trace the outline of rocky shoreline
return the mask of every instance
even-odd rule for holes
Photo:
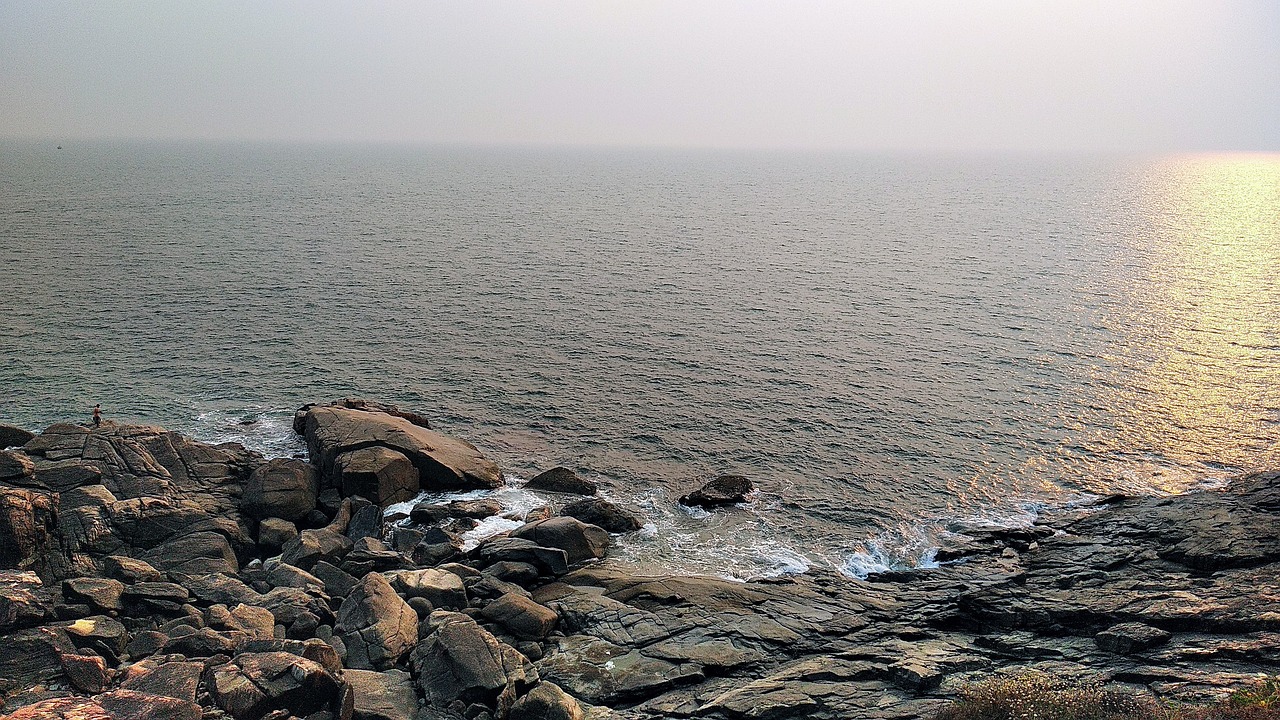
[[[349,399],[300,409],[294,427],[307,441],[310,459],[266,459],[235,444],[207,445],[157,427],[53,425],[38,435],[0,426],[0,504],[0,712],[11,718],[160,719],[489,720],[548,718],[923,718],[964,684],[1005,670],[1036,669],[1062,677],[1093,677],[1176,701],[1213,700],[1280,666],[1280,472],[1237,477],[1226,489],[1166,498],[1116,496],[1047,514],[1029,528],[955,527],[935,569],[880,574],[863,581],[821,572],[745,584],[707,577],[637,576],[607,558],[612,535],[640,527],[632,513],[595,496],[595,486],[561,469],[529,483],[557,500],[518,519],[524,524],[463,550],[462,533],[503,508],[485,500],[418,506],[405,518],[382,510],[426,490],[499,487],[502,471],[468,443],[436,433],[423,417],[377,403]],[[746,479],[732,478],[685,497],[727,507]]]

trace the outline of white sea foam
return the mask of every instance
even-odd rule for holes
[[[304,440],[293,431],[292,423],[294,411],[280,408],[244,407],[228,409],[207,410],[196,415],[188,428],[184,428],[194,439],[211,444],[233,442],[260,453],[269,458],[306,456],[307,450]]]

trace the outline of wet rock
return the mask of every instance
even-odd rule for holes
[[[373,446],[340,453],[334,457],[334,481],[345,496],[357,495],[368,499],[377,506],[381,507],[413,499],[419,492],[419,472],[403,453],[382,446]]]
[[[692,507],[700,507],[708,509],[745,502],[748,494],[753,491],[753,486],[750,480],[745,477],[736,475],[723,475],[705,484],[700,488],[684,496],[679,499],[680,504]]]
[[[478,520],[500,514],[502,510],[502,504],[495,500],[486,499],[453,501],[442,504],[425,502],[415,505],[410,512],[410,518],[416,523],[426,525],[436,524],[445,520],[460,518],[468,518]]]
[[[258,720],[274,710],[287,710],[296,717],[304,717],[313,713],[341,708],[343,687],[334,676],[317,663],[286,652],[243,653],[229,663],[208,669],[203,676],[213,702],[236,720]]]
[[[411,675],[398,669],[379,672],[360,670],[346,670],[343,675],[350,684],[354,694],[354,706],[352,720],[412,720],[419,709]]]
[[[291,521],[299,519],[316,507],[319,488],[318,478],[314,467],[309,463],[294,459],[276,458],[257,468],[250,476],[244,488],[241,504],[242,512],[259,519],[273,517]]]
[[[412,649],[418,638],[418,618],[416,612],[402,600],[385,578],[377,573],[371,573],[363,578],[343,601],[338,613],[335,631],[342,639],[347,649],[347,666],[358,669],[383,670],[390,668]]]
[[[496,488],[502,484],[502,475],[496,464],[484,458],[475,447],[464,441],[446,436],[414,424],[410,420],[381,412],[371,412],[341,407],[315,407],[307,410],[303,424],[311,456],[326,474],[332,476],[336,457],[352,450],[369,447],[382,447],[404,454],[418,471],[421,487],[434,490],[482,488]]]
[[[36,437],[34,433],[12,425],[0,424],[0,449],[12,447],[19,447],[24,445],[32,440]]]
[[[363,507],[354,513],[346,533],[349,538],[356,541],[366,538],[381,540],[385,533],[385,526],[383,512],[380,506],[371,504]]]
[[[590,496],[598,493],[598,487],[594,482],[581,478],[572,470],[562,467],[556,467],[537,475],[524,485],[525,489]]]
[[[609,705],[652,697],[676,686],[695,682],[703,678],[702,668],[693,664],[677,664],[644,656],[638,651],[617,645],[595,637],[575,635],[557,639],[554,651],[536,664],[540,676],[561,686],[577,697],[592,703]]]
[[[603,558],[610,543],[609,534],[601,528],[583,523],[575,518],[567,517],[554,517],[547,520],[527,524],[511,532],[511,538],[531,540],[540,546],[564,550],[568,564],[574,564],[591,559]]]
[[[325,593],[334,598],[345,598],[355,586],[357,582],[356,578],[330,563],[322,560],[317,562],[312,569],[312,574],[323,582]]]
[[[567,572],[569,563],[568,555],[564,549],[541,546],[532,540],[512,537],[500,537],[483,542],[473,553],[485,567],[500,562],[517,562],[526,563],[537,567],[540,571],[552,576],[561,575]]]
[[[437,610],[427,620],[429,632],[416,646],[411,657],[420,689],[434,707],[444,708],[459,700],[469,703],[481,703],[491,708],[503,705],[508,710],[518,694],[537,681],[537,674],[526,658],[513,648],[503,644],[465,615]]]
[[[566,505],[561,511],[562,515],[575,518],[587,524],[598,526],[612,533],[623,533],[638,530],[643,526],[640,519],[632,513],[615,504],[601,498],[587,498]]]
[[[559,616],[552,610],[535,602],[527,597],[509,592],[485,606],[481,612],[484,617],[497,623],[510,632],[515,637],[528,640],[545,638],[555,627]]]

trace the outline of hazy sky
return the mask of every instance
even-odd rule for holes
[[[368,2],[91,1],[0,0],[0,136],[58,139],[125,137],[834,148],[872,150],[1280,150],[1280,0],[1086,0],[790,1],[720,0]]]

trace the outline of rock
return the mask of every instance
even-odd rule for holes
[[[669,637],[671,633],[662,618],[648,610],[632,606],[607,596],[578,590],[546,602],[547,607],[558,613],[565,631],[594,635],[619,646],[643,646]]]
[[[198,662],[172,661],[157,664],[154,668],[146,672],[134,675],[121,684],[121,688],[147,694],[163,696],[194,703],[196,699],[199,680],[205,666]]]
[[[183,632],[187,628],[183,627],[170,632],[170,639],[163,648],[168,653],[182,655],[189,658],[201,658],[222,655],[235,655],[249,638],[245,633],[234,631],[221,631],[206,627]]]
[[[524,486],[526,490],[534,490],[591,496],[597,493],[599,489],[594,482],[581,478],[572,470],[562,467],[556,467],[537,475]]]
[[[352,720],[412,720],[419,709],[411,676],[406,671],[390,670],[383,672],[350,669],[343,672],[343,676],[351,685],[354,695],[354,709]]]
[[[360,398],[353,398],[349,397],[323,404],[311,403],[305,405],[295,412],[293,423],[294,432],[299,435],[305,435],[305,425],[307,414],[311,409],[318,407],[339,407],[370,412],[378,412],[402,418],[419,427],[430,429],[428,418],[415,412],[402,410],[396,406]]]
[[[354,543],[344,535],[327,528],[303,530],[297,538],[287,543],[283,548],[281,557],[282,561],[305,570],[311,570],[321,559],[331,564],[339,563],[354,547]]]
[[[71,685],[79,691],[91,694],[102,693],[110,684],[112,675],[103,658],[97,655],[78,655],[68,654],[61,656],[64,671]]]
[[[583,720],[585,715],[578,701],[553,683],[544,681],[540,683],[515,703],[511,709],[508,720]]]
[[[45,461],[35,464],[35,479],[38,485],[55,492],[66,492],[83,486],[101,483],[103,475],[99,466],[76,459],[53,462]]]
[[[156,613],[178,614],[182,606],[189,598],[189,592],[183,587],[174,583],[150,582],[125,586],[122,596],[125,606],[125,614],[133,616],[146,616]]]
[[[565,688],[575,696],[592,703],[609,705],[652,697],[676,686],[702,680],[703,674],[700,667],[693,664],[677,664],[644,656],[638,651],[616,645],[595,637],[576,635],[558,639],[555,651],[538,662],[537,667],[540,676]]]
[[[420,486],[418,470],[403,453],[382,446],[372,446],[344,452],[335,456],[333,475],[335,484],[340,487],[344,496],[357,495],[368,499],[377,506],[382,507],[412,499],[418,494]]]
[[[459,559],[460,553],[458,545],[451,542],[430,543],[424,541],[416,545],[411,552],[411,559],[414,564],[420,566],[436,566],[454,560]]]
[[[481,703],[491,708],[504,704],[508,710],[517,695],[537,681],[537,674],[526,658],[513,648],[502,643],[466,615],[437,610],[427,619],[428,633],[416,646],[411,657],[419,687],[433,706],[443,708],[458,700],[468,703]]]
[[[231,662],[210,668],[204,673],[204,682],[213,701],[236,720],[258,720],[274,710],[286,710],[294,716],[302,717],[321,711],[333,711],[341,708],[343,688],[337,679],[318,663],[286,652],[242,653]]]
[[[375,539],[380,541],[386,531],[381,507],[371,504],[363,507],[354,513],[352,519],[347,528],[346,535],[355,542],[365,538]]]
[[[568,563],[574,564],[591,559],[603,558],[610,541],[608,533],[601,528],[583,523],[575,518],[567,517],[556,517],[546,520],[527,524],[512,531],[510,537],[514,539],[526,539],[534,542],[539,546],[560,549],[565,552]]]
[[[312,574],[323,582],[325,593],[334,598],[345,598],[356,585],[357,579],[334,565],[325,561],[319,561],[312,567]]]
[[[135,634],[126,647],[126,653],[129,658],[135,660],[141,659],[152,655],[159,651],[169,640],[168,636],[158,631],[144,630]]]
[[[112,579],[82,577],[62,581],[62,590],[64,598],[70,601],[84,601],[97,611],[106,612],[117,612],[123,610],[122,595],[125,587],[120,581]]]
[[[468,598],[461,578],[453,573],[438,569],[423,569],[397,572],[390,575],[391,586],[408,598],[420,597],[430,602],[434,609],[461,609],[468,606]]]
[[[74,647],[63,630],[48,626],[21,630],[0,636],[0,697],[42,682],[47,683],[64,678],[65,674],[61,660],[61,656],[76,654]]]
[[[290,521],[274,517],[263,518],[259,524],[258,531],[258,544],[269,553],[274,551],[278,551],[285,545],[297,537],[299,533],[295,525]]]
[[[501,580],[518,585],[529,585],[537,581],[539,574],[538,568],[528,563],[508,561],[500,561],[486,567],[485,572]]]
[[[0,449],[23,446],[35,438],[35,434],[27,430],[10,425],[4,424],[0,424]]]
[[[736,475],[723,475],[705,484],[699,489],[678,499],[680,504],[693,507],[712,508],[746,502],[746,496],[754,490],[751,481],[745,477]]]
[[[1122,655],[1139,652],[1167,643],[1173,635],[1169,632],[1140,623],[1122,623],[1111,627],[1093,636],[1098,649]]]
[[[49,699],[23,708],[8,716],[6,720],[47,720],[54,717],[63,720],[136,720],[143,717],[149,720],[201,720],[202,712],[200,705],[168,697],[121,689],[90,698],[74,697]]]
[[[518,594],[508,593],[485,606],[482,611],[483,616],[497,623],[512,633],[515,637],[523,639],[543,639],[554,629],[559,617],[554,611]]]
[[[316,471],[311,464],[301,460],[278,458],[269,461],[255,470],[245,485],[240,507],[246,514],[259,519],[273,517],[292,521],[300,518],[316,507],[319,487]]]
[[[445,504],[436,504],[428,502],[420,503],[413,507],[410,513],[410,517],[415,523],[429,525],[453,518],[461,518],[482,519],[500,514],[503,510],[500,502],[490,499],[452,501]]]
[[[4,451],[0,450],[0,482],[5,482],[13,484],[25,485],[35,476],[35,463],[26,455],[19,452]]]
[[[569,561],[565,549],[544,547],[532,540],[513,537],[499,537],[482,542],[473,552],[485,566],[501,562],[521,562],[533,565],[541,571],[553,576],[561,575],[567,572]]]
[[[123,624],[113,618],[105,616],[93,616],[76,620],[64,627],[64,631],[74,646],[80,649],[88,649],[104,657],[115,661],[124,653],[129,641],[129,635]]]
[[[304,424],[306,437],[312,458],[328,476],[333,476],[336,457],[351,450],[379,446],[404,454],[418,471],[421,487],[432,490],[486,488],[496,488],[502,485],[502,475],[496,464],[484,458],[475,447],[463,441],[443,435],[414,424],[410,420],[380,412],[371,412],[339,407],[314,407],[307,411]]]
[[[141,558],[163,572],[195,576],[219,573],[236,573],[240,569],[235,552],[224,535],[213,531],[198,531],[168,540],[143,554]]]
[[[33,571],[0,571],[0,634],[19,629],[41,624],[52,615],[52,601],[41,580]]]
[[[640,519],[633,514],[615,504],[601,498],[587,498],[566,505],[561,511],[562,515],[575,518],[587,524],[598,526],[612,533],[623,533],[638,530],[643,526]]]
[[[0,569],[34,570],[39,573],[47,569],[49,554],[56,545],[57,519],[57,497],[24,489],[0,487]]]
[[[342,639],[347,649],[347,666],[358,669],[381,670],[389,669],[412,649],[418,637],[418,620],[416,612],[404,602],[381,574],[371,573],[363,578],[343,601],[339,609],[335,631]]]
[[[125,556],[107,556],[103,561],[102,569],[106,576],[120,581],[124,583],[157,582],[164,580],[161,573],[148,563],[142,560]]]

